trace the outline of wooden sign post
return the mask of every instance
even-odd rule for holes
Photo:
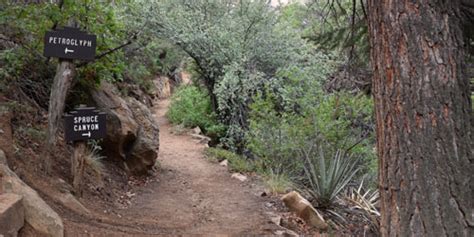
[[[49,57],[54,57],[59,58],[59,62],[52,88],[50,96],[50,100],[48,112],[48,128],[47,139],[48,153],[45,158],[45,169],[48,174],[51,169],[51,155],[54,150],[56,142],[56,137],[61,117],[64,111],[66,97],[76,73],[76,67],[73,61],[74,59],[85,60],[94,60],[96,52],[96,36],[92,35],[73,27],[64,27],[64,28],[46,32],[44,39],[44,56]],[[81,195],[81,183],[84,166],[84,159],[80,157],[85,153],[86,146],[83,138],[82,142],[77,142],[74,146],[73,168],[72,170],[74,178],[74,187],[79,195]],[[70,136],[66,133],[66,140],[75,141],[81,140]],[[88,139],[93,139],[92,134],[98,133],[94,131],[90,131]],[[71,21],[69,25],[76,25]]]
[[[106,114],[99,111],[92,107],[86,107],[82,105],[78,108],[64,115],[65,133],[65,138],[67,142],[73,142],[74,146],[74,150],[72,160],[72,165],[71,169],[73,174],[73,186],[76,195],[82,196],[82,183],[85,166],[86,140],[106,138]]]

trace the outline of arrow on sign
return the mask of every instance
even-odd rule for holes
[[[65,50],[65,54],[69,53],[68,52],[72,53],[75,51],[70,49],[69,50],[66,46]]]
[[[91,132],[90,131],[87,133],[83,133],[82,136],[85,137],[89,137],[90,139],[91,135]]]

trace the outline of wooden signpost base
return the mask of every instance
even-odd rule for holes
[[[74,142],[74,148],[72,160],[73,185],[74,191],[77,196],[80,197],[82,196],[82,186],[83,176],[85,168],[85,156],[87,147],[85,142],[83,141],[78,141]]]

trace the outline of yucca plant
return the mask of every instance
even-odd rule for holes
[[[322,147],[320,147],[318,152],[313,152],[311,148],[306,151],[302,151],[303,159],[305,160],[303,181],[304,185],[303,189],[316,200],[319,207],[324,208],[330,207],[339,193],[344,190],[361,168],[359,159],[347,154],[343,151],[339,150],[336,151],[334,156],[328,157],[325,155]]]

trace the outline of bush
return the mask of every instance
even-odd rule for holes
[[[178,88],[171,99],[171,104],[167,113],[167,116],[172,123],[176,124],[180,124],[190,128],[198,126],[202,129],[204,133],[212,137],[219,137],[224,132],[225,128],[217,122],[216,115],[211,111],[209,96],[196,86],[190,85],[185,85]]]

